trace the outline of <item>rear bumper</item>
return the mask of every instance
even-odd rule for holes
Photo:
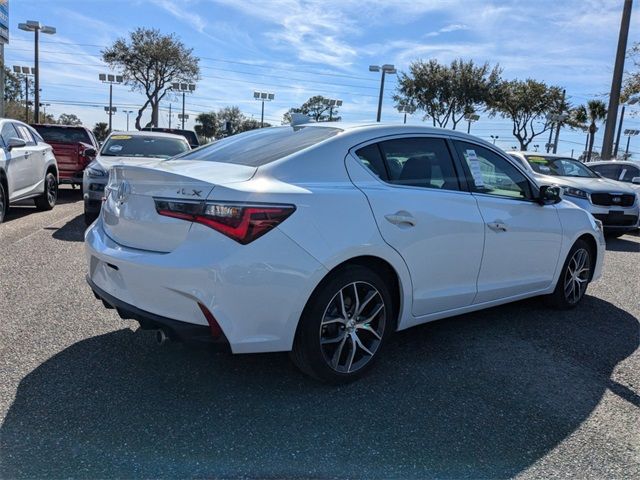
[[[163,330],[171,340],[183,342],[188,344],[205,345],[212,346],[217,351],[230,352],[229,343],[223,332],[219,337],[215,338],[212,336],[210,328],[206,326],[188,323],[175,320],[148,312],[122,301],[107,293],[99,287],[87,275],[86,279],[96,298],[102,301],[105,307],[115,309],[121,318],[136,320],[144,330]]]

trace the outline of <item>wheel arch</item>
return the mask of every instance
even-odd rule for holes
[[[3,168],[0,168],[0,182],[4,188],[6,198],[7,206],[9,201],[10,195],[9,189],[8,180],[6,173]]]
[[[596,263],[598,259],[598,246],[597,241],[594,236],[588,233],[584,233],[575,240],[573,244],[574,246],[577,241],[582,240],[586,242],[590,249],[591,253],[593,256],[593,260],[591,263],[590,280],[592,279],[594,274]]]

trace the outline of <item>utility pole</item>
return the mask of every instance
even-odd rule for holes
[[[612,146],[617,115],[622,81],[631,14],[633,0],[625,0],[623,10],[613,75],[609,99],[609,104],[601,153],[601,158],[608,161],[611,158]]]
[[[640,101],[640,95],[634,95],[629,98],[626,102],[622,104],[621,114],[616,135],[615,148],[614,146],[613,158],[617,158],[619,147],[620,138],[622,130],[625,113],[625,107],[628,105],[634,105]]]
[[[565,113],[561,112],[558,117],[563,117],[557,122],[556,127],[555,140],[553,144],[553,154],[556,154],[558,145],[560,129],[563,121],[567,119],[567,115]],[[561,107],[563,110],[565,107],[566,90],[563,89]]]

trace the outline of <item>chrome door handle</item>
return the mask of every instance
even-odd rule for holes
[[[487,223],[487,226],[491,229],[498,232],[507,232],[507,225],[499,221],[494,221],[496,222],[491,222]]]
[[[388,214],[384,217],[391,223],[395,225],[401,226],[411,226],[411,227],[415,226],[415,218],[409,214],[405,212],[397,212],[394,214]]]

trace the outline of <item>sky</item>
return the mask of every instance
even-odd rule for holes
[[[265,121],[279,125],[284,112],[316,94],[344,101],[340,114],[344,121],[375,121],[381,74],[369,72],[369,65],[394,64],[399,71],[406,71],[411,61],[433,59],[447,63],[458,57],[502,66],[504,79],[532,78],[565,88],[570,102],[576,106],[594,98],[608,99],[622,10],[623,0],[205,0],[9,0],[10,43],[4,47],[6,65],[33,65],[33,34],[17,29],[17,23],[32,19],[57,28],[56,35],[42,35],[40,48],[42,100],[49,114],[74,113],[89,127],[100,121],[107,121],[108,87],[98,80],[98,73],[111,73],[101,59],[100,51],[139,26],[154,27],[165,33],[175,33],[200,58],[201,76],[195,92],[186,96],[186,111],[190,116],[186,128],[192,128],[195,115],[230,105],[238,105],[244,113],[259,120],[261,104],[253,99],[254,89],[275,93],[275,100],[265,105]],[[480,112],[481,119],[472,125],[471,133],[491,141],[491,135],[497,136],[497,145],[508,150],[517,143],[511,132],[511,122]],[[126,110],[136,110],[144,98],[123,84],[114,86],[114,128],[126,129]],[[404,121],[391,100],[398,81],[393,75],[387,76],[381,121],[397,123]],[[585,134],[566,128],[560,134],[559,153],[581,152],[584,147]],[[168,97],[162,104],[160,126],[168,126],[170,103],[175,127],[182,99]],[[636,4],[632,16],[629,43],[640,40],[640,5]],[[624,128],[640,129],[640,107],[628,107]],[[640,135],[631,140],[631,150],[640,155]],[[542,150],[549,137],[545,134],[535,140]],[[407,120],[411,123],[424,121],[418,111]],[[596,150],[600,147],[604,128],[600,128],[595,141]]]

